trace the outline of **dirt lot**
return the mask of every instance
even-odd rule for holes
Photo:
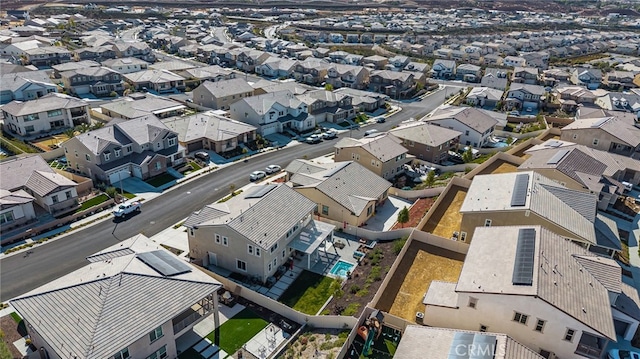
[[[11,352],[13,358],[22,358],[21,354],[13,344],[13,343],[23,337],[26,333],[21,334],[18,330],[18,325],[10,315],[8,315],[0,318],[0,328],[4,334],[4,340]]]
[[[32,144],[46,152],[50,151],[63,142],[69,138],[65,135],[56,135],[33,141]]]
[[[507,162],[501,160],[497,160],[491,164],[477,175],[508,173],[517,172],[517,166]]]
[[[466,196],[467,190],[461,187],[452,186],[444,199],[440,204],[422,230],[445,238],[450,238],[454,231],[459,231],[462,216],[459,211]]]
[[[422,198],[417,200],[409,209],[409,222],[404,224],[396,223],[392,229],[396,229],[406,227],[416,227],[432,206],[436,202],[437,196],[432,198]]]
[[[462,268],[464,255],[444,250],[440,248],[419,242],[413,242],[393,276],[380,300],[377,304],[376,308],[415,323],[415,314],[419,311],[424,312],[423,297],[431,282],[435,280],[453,282],[457,281]]]

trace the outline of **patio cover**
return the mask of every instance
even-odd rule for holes
[[[311,254],[315,252],[320,245],[327,237],[331,236],[333,230],[336,226],[315,220],[312,220],[310,224],[304,228],[294,240],[290,242],[289,246],[294,249],[307,254]]]

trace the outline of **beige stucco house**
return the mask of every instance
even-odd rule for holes
[[[412,160],[413,156],[407,156],[408,150],[400,144],[403,141],[389,134],[384,133],[376,136],[365,137],[360,139],[348,138],[343,138],[335,144],[334,158],[336,162],[350,161],[354,161],[359,163],[366,168],[379,176],[387,180],[391,180],[404,172],[404,165],[408,163]]]
[[[193,90],[193,101],[198,105],[213,109],[228,110],[232,104],[239,101],[244,98],[254,96],[254,88],[243,79],[239,78],[219,81],[205,81]]]

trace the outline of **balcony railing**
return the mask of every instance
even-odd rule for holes
[[[577,348],[575,352],[576,354],[584,356],[590,358],[596,359],[600,358],[603,349],[591,347],[587,345],[582,344],[578,344]]]

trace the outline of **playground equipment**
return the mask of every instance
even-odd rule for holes
[[[362,352],[362,355],[366,356],[370,355],[372,351],[371,347],[373,343],[373,341],[378,339],[382,331],[382,323],[384,318],[383,314],[378,310],[374,310],[369,316],[366,320],[364,324],[358,328],[357,332],[363,339],[365,341]]]

